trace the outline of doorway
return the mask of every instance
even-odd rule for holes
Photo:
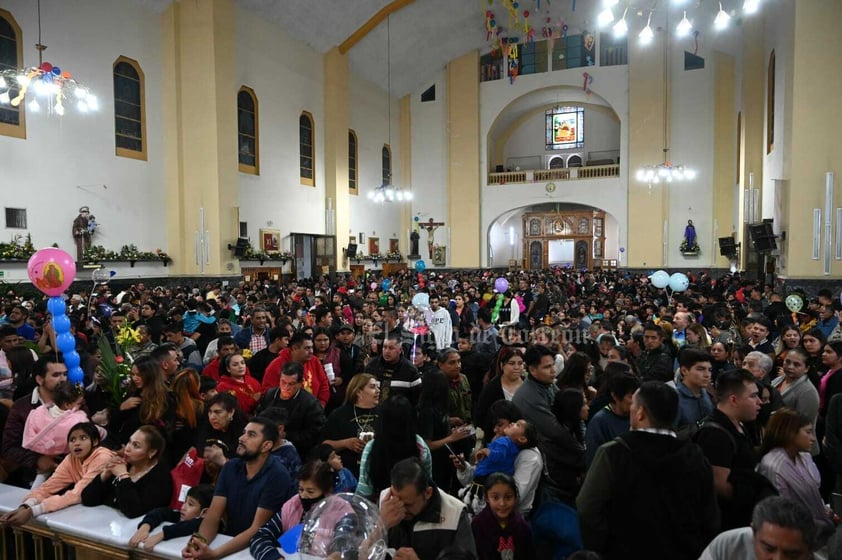
[[[331,275],[335,273],[336,253],[336,241],[334,236],[317,235],[311,234],[293,233],[291,235],[297,280],[323,275]]]

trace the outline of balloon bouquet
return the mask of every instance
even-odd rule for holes
[[[71,324],[69,318],[66,314],[66,304],[62,296],[64,292],[72,283],[76,275],[76,265],[73,257],[61,249],[51,247],[38,250],[30,257],[27,267],[28,277],[36,288],[49,297],[47,304],[47,308],[52,317],[52,322],[56,337],[56,346],[61,353],[65,364],[68,370],[68,380],[75,384],[83,383],[84,374],[80,364],[80,357],[76,350],[76,341],[74,336],[70,331]]]
[[[505,293],[509,289],[509,284],[507,279],[503,277],[500,277],[495,280],[494,288],[497,293],[495,304],[492,310],[492,317],[491,315],[492,324],[496,324],[500,311],[502,307]]]
[[[687,290],[689,286],[689,279],[685,274],[678,272],[670,274],[663,270],[658,270],[649,276],[650,282],[655,288],[664,289],[671,304],[673,294],[683,292]]]

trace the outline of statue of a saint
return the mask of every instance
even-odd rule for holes
[[[419,250],[419,245],[420,235],[417,230],[413,230],[410,235],[410,257],[420,257]]]
[[[698,247],[696,230],[692,220],[688,220],[684,233],[684,238],[679,250],[683,253],[697,253],[701,251],[699,245]]]
[[[84,251],[91,247],[91,241],[93,230],[90,226],[92,221],[95,225],[95,219],[91,215],[88,206],[82,206],[79,210],[79,215],[73,220],[72,233],[76,246],[76,258],[77,262],[82,262],[84,258]]]

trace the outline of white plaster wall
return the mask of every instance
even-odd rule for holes
[[[379,237],[382,255],[388,251],[390,238],[403,239],[400,229],[401,203],[395,202],[379,204],[370,200],[367,194],[382,183],[382,147],[390,143],[392,155],[392,183],[400,188],[410,186],[401,184],[399,99],[391,99],[391,139],[389,138],[387,92],[375,85],[352,74],[350,81],[350,126],[357,133],[358,147],[359,187],[357,196],[350,196],[350,232],[340,237],[340,247],[347,244],[347,237],[364,232],[366,240],[357,250],[369,255],[368,237]],[[373,263],[366,263],[367,268],[374,268]]]
[[[28,230],[2,229],[0,239],[7,242],[13,235],[31,233],[36,247],[45,247],[55,243],[75,256],[71,225],[81,205],[88,205],[101,225],[93,243],[118,251],[123,244],[136,244],[140,250],[167,249],[165,229],[150,226],[155,216],[162,216],[164,196],[161,115],[161,85],[160,16],[133,3],[115,4],[107,0],[68,2],[61,0],[42,0],[42,40],[48,47],[43,58],[70,73],[97,94],[100,106],[99,112],[82,115],[68,108],[64,117],[48,114],[43,105],[40,113],[26,112],[27,136],[25,140],[0,136],[0,197],[3,207],[27,208]],[[145,74],[146,125],[148,161],[141,161],[115,156],[112,64],[121,55],[135,59]],[[37,25],[36,4],[30,0],[3,0],[2,7],[11,12],[21,27],[24,65],[37,65]],[[9,266],[7,277],[27,278]],[[154,275],[165,275],[168,270],[158,266]]]
[[[589,151],[620,150],[620,124],[617,120],[606,114],[596,110],[586,108],[584,115],[584,135],[585,140],[583,148],[566,150],[546,150],[546,116],[543,112],[539,112],[523,121],[512,133],[504,147],[504,164],[510,157],[533,156],[541,156],[542,160],[553,155],[562,155],[566,156],[573,153],[582,154],[583,164],[587,162]],[[565,100],[561,99],[558,104],[562,106],[568,106]]]
[[[447,109],[445,73],[443,69],[411,96],[412,146],[412,186],[415,197],[412,204],[413,223],[426,222],[431,218],[438,222],[447,222],[448,214],[447,180],[448,174],[448,164]],[[451,239],[448,233],[449,228],[445,227],[435,231],[435,242],[450,247],[457,241]],[[420,93],[434,84],[436,85],[436,100],[424,103],[420,102]],[[431,260],[426,255],[427,232],[422,231],[419,243],[421,251],[428,268],[432,267]]]
[[[615,216],[617,223],[617,250],[627,245],[627,187],[628,135],[621,125],[628,119],[628,66],[592,67],[586,70],[594,77],[589,96],[582,89],[582,68],[557,71],[518,77],[513,84],[503,81],[484,82],[480,86],[480,167],[483,184],[482,193],[481,231],[493,234],[492,225],[500,215],[514,208],[556,201],[585,204],[602,209]],[[489,134],[494,130],[497,119],[509,106],[518,104],[524,96],[543,95],[547,88],[559,88],[568,102],[595,103],[609,105],[620,118],[620,176],[616,178],[563,181],[554,181],[557,189],[551,195],[545,191],[546,183],[538,183],[511,185],[487,185],[488,153]],[[498,234],[491,239],[485,234],[482,240],[482,262],[496,266],[505,266],[509,257],[501,261],[496,255],[500,253]],[[606,258],[619,258],[619,254],[611,257],[606,246]],[[490,252],[494,252],[495,258],[490,260]]]
[[[236,88],[230,95],[233,104],[240,86],[245,85],[254,89],[259,104],[260,176],[239,173],[239,191],[240,221],[248,221],[248,232],[254,246],[259,244],[259,228],[272,227],[281,230],[282,250],[291,250],[289,236],[290,232],[320,234],[325,233],[323,56],[291,36],[279,26],[239,7],[235,14],[237,77]],[[301,185],[299,177],[299,118],[302,111],[309,111],[314,117],[315,167],[315,186]]]
[[[714,80],[715,73],[712,52],[699,52],[705,59],[705,69],[684,71],[684,51],[687,45],[679,43],[673,45],[671,61],[672,82],[671,97],[671,132],[669,157],[674,164],[683,164],[696,170],[696,178],[691,181],[674,182],[669,185],[669,217],[667,223],[667,267],[688,268],[710,266],[718,257],[718,246],[712,221],[713,187]],[[702,252],[697,257],[685,257],[679,250],[687,223],[692,218]]]

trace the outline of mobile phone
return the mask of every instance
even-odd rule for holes
[[[460,464],[464,464],[464,462],[454,450],[446,443],[445,442],[444,446],[449,452],[449,453],[455,457]]]

